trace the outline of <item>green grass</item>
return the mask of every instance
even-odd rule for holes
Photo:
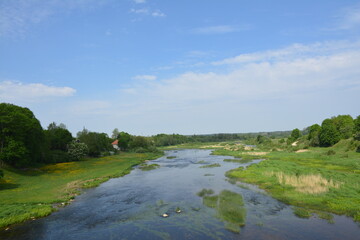
[[[0,228],[16,223],[22,222],[28,219],[42,217],[48,215],[55,210],[54,206],[57,203],[66,203],[80,193],[80,188],[88,188],[97,186],[111,178],[123,176],[131,171],[132,166],[139,164],[146,160],[153,159],[160,157],[162,155],[151,153],[147,154],[125,153],[101,158],[90,159],[83,161],[62,163],[47,165],[40,168],[23,170],[7,169],[3,169],[5,174],[0,183]]]
[[[251,159],[225,159],[222,161],[227,162],[242,163],[248,163],[252,161]]]
[[[205,166],[200,166],[200,168],[209,168],[220,167],[222,166],[218,163],[213,163],[215,164],[203,165]]]
[[[360,221],[360,154],[354,151],[350,151],[348,146],[351,140],[343,140],[331,148],[308,148],[309,151],[300,153],[284,151],[273,151],[263,157],[267,159],[257,164],[252,165],[246,169],[235,169],[227,173],[227,176],[239,179],[245,182],[255,184],[266,190],[275,198],[288,204],[301,207],[308,211],[317,210],[350,216],[356,221]],[[339,187],[329,187],[327,191],[316,193],[303,192],[298,188],[293,185],[280,182],[277,173],[281,173],[288,176],[292,176],[297,178],[315,175],[339,185]],[[332,150],[331,155],[327,153]]]

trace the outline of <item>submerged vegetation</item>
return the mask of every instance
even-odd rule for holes
[[[204,189],[198,193],[198,197],[199,196],[203,198],[203,204],[208,207],[216,209],[216,217],[225,222],[225,228],[236,233],[240,232],[240,227],[245,225],[246,215],[246,208],[245,210],[243,199],[241,195],[227,190],[223,190],[220,194],[216,195],[212,195],[213,191],[210,189]]]
[[[218,167],[222,166],[218,163],[213,163],[215,164],[203,165],[205,166],[200,166],[200,168],[211,168]]]
[[[142,163],[144,164],[140,164],[139,167],[142,171],[148,171],[156,169],[160,167],[160,165],[158,164],[150,164]]]

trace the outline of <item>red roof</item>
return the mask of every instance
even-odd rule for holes
[[[118,140],[114,140],[116,141],[112,142],[112,145],[118,145]]]

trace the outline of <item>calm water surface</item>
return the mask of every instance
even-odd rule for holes
[[[227,181],[225,172],[236,167],[259,163],[260,159],[244,164],[226,162],[222,161],[231,157],[210,155],[211,150],[179,150],[175,151],[167,151],[165,156],[150,162],[160,164],[160,168],[150,171],[133,170],[130,174],[122,178],[112,179],[96,188],[88,190],[76,198],[75,202],[48,217],[13,227],[9,231],[0,233],[0,239],[56,240],[61,239],[163,239],[360,239],[360,227],[349,218],[342,216],[334,216],[334,224],[315,217],[308,219],[301,219],[294,216],[291,207],[272,198],[255,186],[246,184],[246,187],[240,187]],[[235,233],[230,231],[225,228],[226,223],[222,222],[217,216],[216,210],[203,205],[203,199],[196,194],[204,188],[211,189],[217,194],[224,190],[228,190],[242,195],[245,203],[246,213],[246,225],[240,228],[240,233]],[[202,166],[218,162],[222,167],[208,168],[199,168]],[[164,218],[160,216],[166,212],[170,217]],[[181,213],[175,213],[177,208],[181,209]],[[176,156],[169,160],[167,156]]]

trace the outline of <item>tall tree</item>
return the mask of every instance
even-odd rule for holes
[[[328,147],[333,145],[339,141],[341,139],[340,134],[338,131],[334,122],[332,119],[325,119],[322,123],[320,133],[319,135],[320,145],[324,147]]]
[[[310,145],[313,146],[319,146],[320,144],[319,135],[321,130],[321,126],[317,124],[313,124],[315,125],[310,126],[309,131],[308,140],[310,140]]]
[[[111,141],[106,133],[103,133],[91,132],[86,129],[82,129],[84,130],[80,132],[78,132],[77,136],[80,141],[88,146],[89,152],[89,156],[91,156],[96,157],[101,155],[101,153],[107,151],[112,150]]]
[[[56,125],[55,121],[49,125],[47,130],[44,131],[45,133],[46,138],[48,142],[50,150],[56,150],[67,151],[67,146],[73,139],[72,134],[67,130],[65,125],[63,124]]]
[[[354,132],[354,128],[355,126],[353,118],[349,115],[338,115],[337,117],[333,117],[332,119],[342,139],[346,139],[351,138]]]
[[[20,107],[12,104],[2,103],[0,105],[0,161],[2,161],[13,166],[18,167],[29,166],[37,162],[41,162],[44,158],[44,137],[43,130],[39,122],[31,111],[27,108]]]
[[[121,131],[118,135],[118,145],[120,149],[120,150],[125,151],[127,151],[129,149],[129,145],[132,139],[132,136],[128,133]]]
[[[295,128],[291,133],[291,134],[290,138],[294,141],[298,139],[301,135],[301,133],[299,129],[297,128]]]
[[[112,138],[113,139],[117,139],[119,135],[119,131],[118,128],[115,128],[112,133],[111,139]]]

